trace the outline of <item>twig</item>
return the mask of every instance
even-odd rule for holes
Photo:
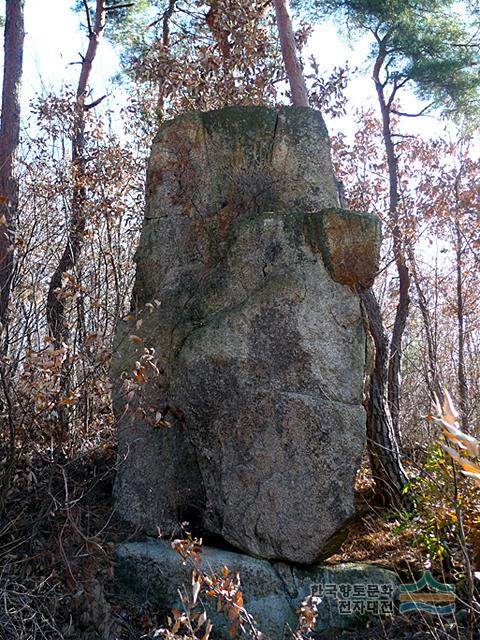
[[[127,3],[123,3],[114,5],[106,6],[105,9],[106,12],[115,10],[123,8],[128,8],[134,6],[135,4],[134,2],[131,2]]]
[[[86,103],[83,107],[83,109],[86,111],[91,109],[97,106],[106,98],[108,94],[104,94],[103,96],[92,102],[87,105]]]
[[[85,10],[87,20],[88,32],[90,38],[93,34],[93,32],[91,20],[90,9],[88,5],[87,0],[83,0],[83,3]]]

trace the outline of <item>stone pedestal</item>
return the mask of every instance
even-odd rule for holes
[[[310,594],[318,594],[318,617],[315,629],[316,633],[328,633],[334,638],[342,630],[365,629],[384,615],[393,611],[398,598],[399,579],[395,573],[379,566],[362,563],[350,563],[333,566],[319,566],[304,570],[281,563],[272,563],[244,555],[206,547],[201,554],[200,571],[210,575],[215,574],[221,576],[226,566],[232,579],[239,575],[244,608],[253,619],[264,640],[279,640],[292,638],[291,631],[297,628],[299,618],[297,610]],[[117,553],[116,577],[140,598],[155,602],[164,616],[170,615],[173,607],[182,612],[183,608],[178,596],[179,589],[191,601],[193,561],[189,560],[185,563],[166,541],[152,540],[147,542],[129,543],[120,546]],[[225,614],[217,611],[217,598],[208,597],[203,590],[200,595],[201,603],[197,608],[199,612],[204,608],[213,625],[211,637],[217,640],[230,640],[229,627],[231,622]]]

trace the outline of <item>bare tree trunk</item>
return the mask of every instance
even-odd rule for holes
[[[402,491],[408,480],[407,476],[401,463],[398,443],[391,419],[385,389],[388,343],[384,332],[380,309],[373,290],[359,294],[368,320],[369,332],[374,342],[375,350],[374,365],[370,380],[369,394],[367,401],[367,445],[372,472],[376,484],[377,490],[382,497],[385,504],[402,506],[404,501]]]
[[[400,393],[401,385],[400,370],[401,372],[402,346],[402,341],[409,313],[410,301],[410,276],[408,267],[405,260],[404,250],[402,246],[402,241],[398,239],[400,233],[395,240],[399,228],[394,229],[394,251],[399,279],[399,294],[394,323],[390,344],[387,379],[388,379],[388,401],[390,410],[392,417],[392,423],[398,439],[400,440],[400,430],[399,419],[401,403]]]
[[[425,295],[423,291],[417,269],[413,248],[409,247],[408,252],[411,273],[417,294],[419,308],[421,313],[425,331],[427,350],[427,359],[426,382],[432,401],[438,400],[443,404],[443,393],[442,386],[437,364],[437,343],[433,324]]]
[[[170,21],[175,11],[177,0],[169,0],[168,6],[164,12],[162,18],[162,45],[165,52],[168,52],[170,47]],[[164,89],[165,81],[162,76],[159,81],[157,104],[157,114],[159,117],[164,115],[164,104],[165,100],[164,95]]]
[[[384,92],[385,85],[380,78],[380,73],[384,63],[386,54],[384,40],[378,40],[379,48],[379,53],[375,62],[373,75],[382,118],[382,127],[389,174],[389,217],[392,223],[393,252],[399,280],[399,294],[394,323],[390,344],[387,378],[388,382],[388,402],[393,425],[398,441],[400,437],[399,424],[400,402],[400,377],[402,350],[402,340],[409,312],[410,300],[409,292],[410,286],[410,276],[405,255],[405,239],[399,221],[398,160],[395,151],[391,128],[391,109],[396,93],[395,87],[387,101]]]
[[[76,267],[83,243],[87,216],[86,206],[87,198],[85,183],[86,168],[85,147],[85,112],[88,107],[85,102],[92,66],[105,25],[106,12],[105,0],[96,0],[95,20],[93,25],[87,1],[83,0],[89,29],[89,44],[85,55],[82,59],[81,71],[77,88],[72,143],[72,163],[73,187],[71,205],[71,218],[65,248],[51,279],[47,297],[47,320],[50,333],[57,348],[69,341],[69,330],[66,314],[66,301],[60,294],[63,274]],[[56,446],[56,454],[62,451],[63,441],[69,425],[69,411],[67,406],[59,406],[59,428]],[[71,371],[68,359],[61,372],[61,391],[63,396],[67,396],[70,388]],[[100,100],[93,103],[98,104]]]
[[[368,325],[369,332],[373,340],[375,348],[374,365],[370,378],[368,398],[366,403],[367,419],[367,448],[373,475],[377,490],[386,505],[403,506],[406,501],[402,491],[409,479],[403,468],[400,457],[398,433],[392,420],[386,388],[388,378],[387,371],[389,366],[388,351],[388,344],[378,303],[373,290],[359,292]],[[390,130],[389,108],[383,97],[384,86],[380,81],[379,75],[384,61],[384,51],[379,40],[380,51],[375,65],[374,76],[381,108],[385,138],[390,180],[390,211],[397,216],[398,200],[398,167]],[[404,326],[396,320],[396,341],[401,340]],[[395,363],[398,373],[400,365],[400,348],[395,355]],[[405,275],[405,271],[398,270],[400,275]],[[396,378],[398,386],[399,379],[397,374]]]
[[[368,320],[369,329],[375,344],[375,366],[370,381],[370,391],[367,406],[367,443],[373,474],[379,492],[386,504],[399,505],[403,503],[402,490],[408,480],[400,460],[398,443],[385,396],[385,388],[387,361],[387,344],[383,328],[380,310],[372,290],[360,294]],[[291,88],[293,104],[297,106],[308,106],[308,94],[300,62],[297,55],[293,31],[288,9],[288,0],[274,0],[284,62]]]
[[[288,6],[288,0],[274,0],[275,11],[281,46],[283,59],[291,91],[293,105],[308,107],[309,105],[308,93],[301,63],[297,51],[293,29]]]
[[[0,130],[0,322],[2,326],[2,350],[6,349],[7,343],[8,307],[14,264],[14,251],[13,235],[18,206],[18,182],[15,171],[15,161],[19,145],[20,125],[20,93],[23,64],[24,20],[24,0],[6,0],[6,16],[4,42],[4,65]]]
[[[462,260],[464,251],[462,234],[460,225],[457,214],[455,221],[456,241],[456,285],[457,319],[457,337],[458,359],[457,374],[459,389],[460,419],[463,432],[468,432],[469,426],[469,402],[465,360],[465,332],[464,309],[463,272]]]
[[[18,152],[20,133],[20,118],[21,114],[20,99],[21,81],[23,66],[24,22],[24,0],[6,0],[6,9],[4,39],[4,64],[2,94],[2,103],[0,119],[0,356],[6,355],[9,346],[8,329],[8,306],[11,290],[14,267],[14,232],[18,209],[18,195],[19,187],[16,172],[16,157]],[[0,375],[2,398],[6,410],[8,429],[8,441],[3,443],[1,455],[3,461],[0,476],[0,515],[2,514],[11,484],[16,471],[17,455],[16,432],[14,410],[10,397],[11,381],[6,360],[1,357],[0,364]]]
[[[86,193],[84,182],[85,174],[85,101],[90,74],[104,27],[106,14],[105,7],[105,0],[96,0],[95,24],[92,25],[88,6],[84,0],[89,28],[89,43],[86,54],[82,60],[81,71],[77,89],[76,97],[74,131],[72,141],[72,169],[74,182],[71,205],[71,219],[65,248],[51,279],[47,299],[47,319],[50,332],[57,346],[68,339],[69,332],[65,316],[66,304],[64,300],[58,293],[61,287],[63,274],[75,266],[82,246],[86,221],[86,213],[85,209]]]

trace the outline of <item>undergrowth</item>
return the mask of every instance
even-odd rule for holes
[[[33,441],[30,448],[25,445],[18,460],[0,525],[0,640],[74,639],[83,640],[136,640],[162,637],[170,640],[215,638],[215,631],[199,603],[199,597],[214,599],[230,620],[232,636],[262,638],[243,600],[240,576],[230,573],[227,567],[220,575],[205,574],[197,563],[192,574],[192,592],[183,598],[183,611],[172,609],[169,620],[163,619],[153,603],[132,595],[113,579],[116,544],[141,537],[141,533],[116,517],[112,499],[112,489],[117,465],[113,423],[109,420],[103,431],[103,441],[86,439],[81,450],[54,457],[51,449]],[[376,499],[373,481],[366,466],[359,472],[357,486],[357,516],[339,553],[329,559],[329,563],[352,561],[376,562],[398,572],[403,582],[414,582],[427,567],[443,582],[455,584],[458,598],[457,614],[455,619],[434,619],[424,614],[405,615],[383,620],[376,628],[333,636],[349,638],[478,638],[476,618],[478,607],[474,574],[478,567],[480,504],[474,468],[475,458],[470,458],[469,476],[462,473],[468,451],[461,449],[460,463],[451,456],[450,443],[440,442],[427,447],[423,468],[410,470],[412,478],[407,490],[413,499],[411,511],[387,511]],[[315,609],[318,603],[312,600],[304,603],[299,613],[299,628],[292,631],[292,639],[314,637]],[[187,555],[199,557],[202,549],[197,540],[188,537],[174,542],[181,562]],[[459,518],[464,536],[459,534]],[[470,562],[470,574],[466,562],[467,555]]]

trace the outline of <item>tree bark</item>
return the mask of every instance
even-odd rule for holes
[[[164,51],[168,51],[170,47],[170,21],[175,11],[177,0],[169,0],[169,4],[162,16],[162,44]],[[157,104],[157,115],[163,117],[165,104],[164,89],[165,82],[164,77],[161,77],[159,81]]]
[[[387,102],[384,93],[384,85],[380,78],[380,73],[385,61],[386,49],[385,39],[378,40],[379,50],[374,67],[373,75],[382,119],[382,129],[387,159],[389,178],[389,217],[392,224],[393,252],[399,280],[399,294],[390,344],[387,375],[388,385],[388,402],[392,420],[392,424],[398,440],[400,440],[399,420],[400,406],[400,378],[402,351],[402,341],[409,312],[410,300],[410,276],[405,256],[405,239],[399,221],[399,191],[398,187],[399,177],[398,162],[393,141],[391,126],[391,107],[396,94],[395,86]]]
[[[402,491],[409,479],[402,466],[397,439],[392,423],[387,400],[385,387],[387,362],[388,342],[383,327],[380,309],[373,291],[359,293],[367,319],[369,332],[373,340],[375,348],[374,364],[370,379],[369,391],[366,404],[367,416],[367,446],[371,468],[378,492],[382,497],[385,504],[401,507],[405,501]]]
[[[106,12],[105,7],[105,0],[96,0],[95,23],[91,24],[90,14],[86,0],[84,1],[89,29],[89,43],[86,54],[82,60],[81,70],[76,95],[74,129],[72,139],[72,170],[74,183],[71,204],[71,219],[65,248],[51,279],[47,299],[47,319],[50,333],[57,346],[68,341],[68,327],[65,315],[66,305],[64,299],[57,294],[61,288],[63,274],[75,266],[82,246],[86,222],[86,190],[84,182],[85,174],[85,99],[92,66],[105,25]]]
[[[47,296],[47,323],[56,348],[60,348],[64,342],[68,345],[70,333],[66,316],[67,302],[60,294],[63,274],[75,268],[82,248],[87,218],[87,193],[85,184],[86,170],[85,145],[85,120],[87,88],[93,63],[105,25],[106,14],[105,0],[96,0],[95,20],[93,26],[87,0],[83,0],[89,31],[89,43],[86,54],[82,59],[81,71],[77,88],[72,139],[72,163],[73,185],[71,204],[71,217],[65,247],[58,264],[52,276]],[[58,406],[59,426],[55,451],[56,455],[61,454],[65,435],[69,426],[69,406]],[[62,367],[60,384],[63,397],[69,394],[71,373],[68,359]]]
[[[465,325],[464,302],[463,279],[463,241],[461,229],[457,213],[455,220],[456,246],[456,289],[457,323],[457,339],[458,357],[457,374],[459,389],[460,415],[460,419],[462,430],[468,434],[469,428],[469,402],[465,358]]]
[[[4,37],[4,63],[0,125],[0,356],[6,356],[9,347],[8,328],[8,307],[14,270],[14,233],[18,210],[19,185],[16,170],[16,159],[19,147],[21,106],[20,101],[21,80],[23,67],[24,23],[24,0],[6,0],[6,9]],[[6,500],[15,474],[17,461],[16,422],[10,395],[12,378],[9,374],[7,361],[2,357],[0,361],[0,375],[2,398],[6,411],[6,422],[8,426],[8,437],[2,445],[2,462],[0,476],[0,517],[3,513]]]
[[[281,46],[283,59],[291,91],[292,101],[293,105],[298,106],[309,107],[309,102],[308,93],[301,63],[298,54],[291,20],[288,5],[288,0],[274,0],[275,11]]]
[[[425,331],[427,350],[426,382],[430,395],[432,401],[443,403],[443,390],[437,364],[437,345],[436,334],[426,298],[424,294],[418,273],[413,248],[408,248],[408,254],[411,274],[417,295],[418,303],[422,317]]]
[[[0,322],[2,326],[2,349],[6,348],[7,340],[6,336],[8,321],[8,306],[14,266],[14,229],[18,206],[18,181],[15,168],[20,136],[20,94],[23,65],[24,21],[24,0],[6,0],[6,17],[4,37],[4,65],[0,127]]]
[[[383,328],[380,310],[373,291],[359,293],[368,319],[368,324],[375,346],[375,365],[370,380],[369,398],[366,405],[367,415],[367,445],[372,469],[378,492],[383,498],[386,504],[397,505],[404,504],[402,490],[408,480],[400,460],[398,443],[385,396],[385,382],[387,378],[387,343]],[[294,35],[288,9],[288,0],[274,0],[283,58],[291,88],[293,104],[297,106],[308,106],[308,94],[302,68],[296,50]],[[342,200],[341,190],[338,198]]]

